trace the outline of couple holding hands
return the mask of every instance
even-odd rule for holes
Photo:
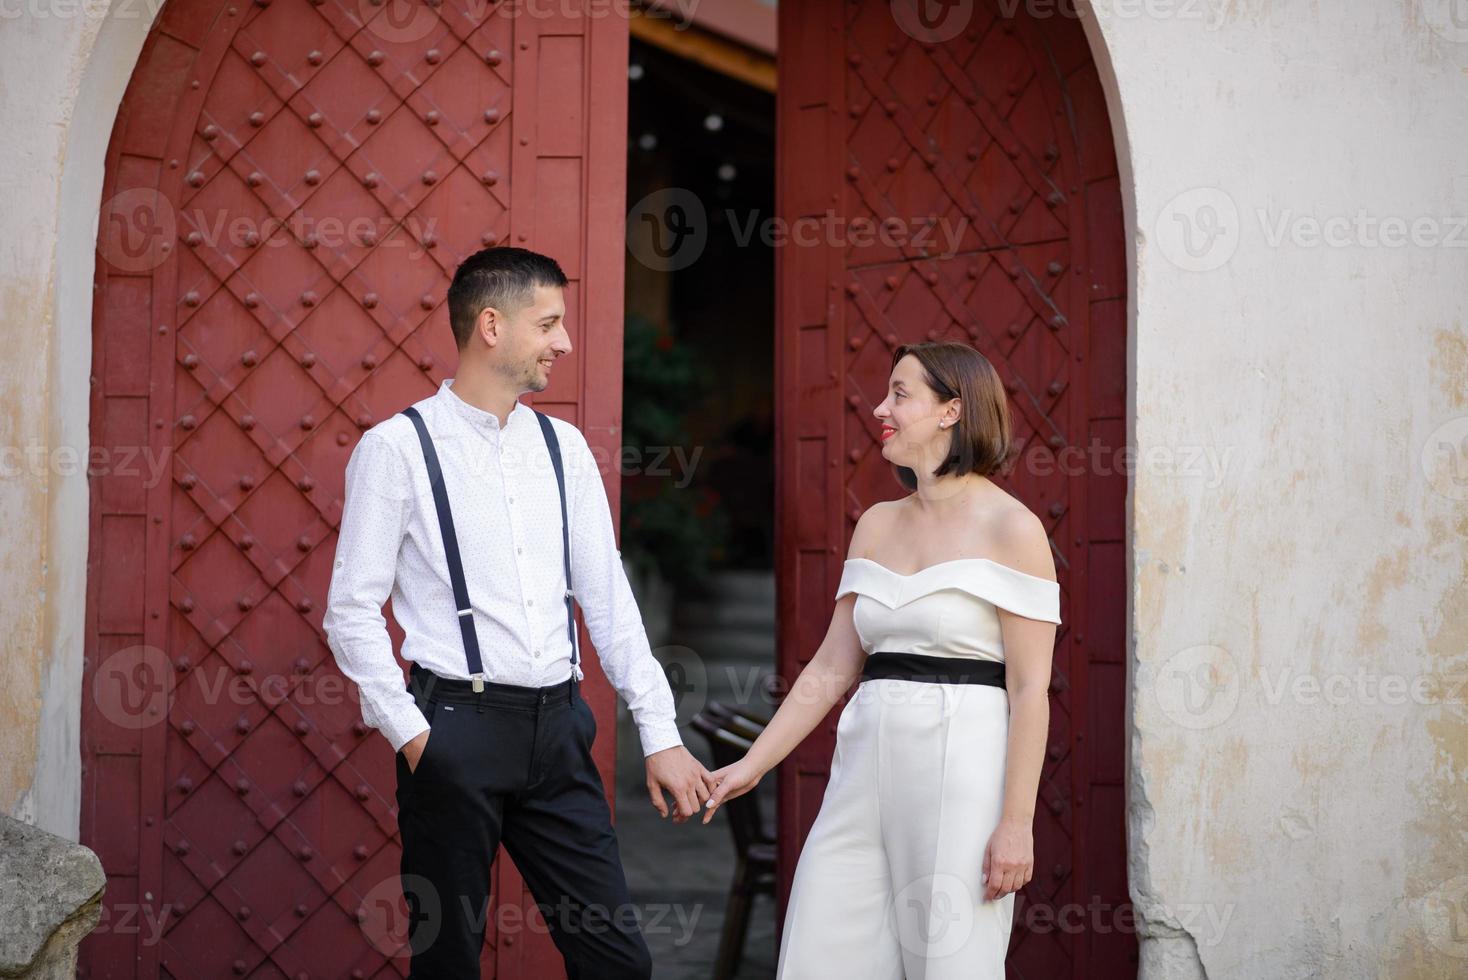
[[[653,970],[642,934],[620,911],[632,907],[604,789],[591,753],[597,722],[583,699],[574,607],[580,605],[603,671],[637,721],[652,805],[680,823],[698,814],[706,824],[724,802],[748,791],[802,741],[855,684],[840,716],[829,786],[796,868],[778,964],[781,980],[1003,978],[1015,893],[1033,874],[1032,826],[1048,723],[1048,688],[1060,592],[1041,520],[994,482],[1012,448],[1006,393],[990,362],[965,344],[920,343],[897,348],[885,397],[875,408],[885,457],[911,494],[870,507],[855,527],[826,637],[745,759],[711,774],[681,745],[670,687],[650,647],[616,547],[609,505],[595,459],[579,429],[520,403],[520,394],[544,390],[556,360],[572,349],[564,321],[566,277],[553,258],[502,246],[477,252],[458,267],[447,298],[460,366],[435,394],[367,430],[351,455],[324,627],[342,672],[360,688],[363,717],[394,745],[412,980],[476,980],[487,919],[491,862],[502,842],[544,913],[571,980],[647,979]],[[391,598],[411,676],[405,686],[381,609]]]

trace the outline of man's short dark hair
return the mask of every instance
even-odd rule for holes
[[[473,333],[479,313],[488,306],[508,315],[531,303],[535,286],[566,287],[568,280],[558,263],[550,257],[519,247],[490,247],[469,256],[458,266],[448,293],[448,303],[451,327],[459,349],[464,349]]]

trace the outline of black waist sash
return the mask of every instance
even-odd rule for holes
[[[974,658],[924,655],[908,653],[876,651],[867,658],[862,671],[862,680],[893,679],[933,683],[966,684],[980,684],[1005,688],[1005,666],[1002,662]]]

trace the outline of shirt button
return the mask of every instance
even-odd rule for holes
[[[523,548],[521,547],[517,547],[516,549],[516,553],[518,554],[522,554],[523,552]],[[340,566],[340,562],[339,561],[338,566]]]
[[[514,500],[514,498],[509,496],[508,501],[509,504],[513,504]]]
[[[539,658],[541,655],[541,651],[537,650],[533,654],[535,658]]]
[[[533,606],[533,600],[527,600],[526,603],[527,606]]]

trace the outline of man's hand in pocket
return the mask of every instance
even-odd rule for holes
[[[410,772],[415,772],[419,761],[430,736],[431,728],[416,736],[408,742],[404,744],[402,750],[410,766]]]

